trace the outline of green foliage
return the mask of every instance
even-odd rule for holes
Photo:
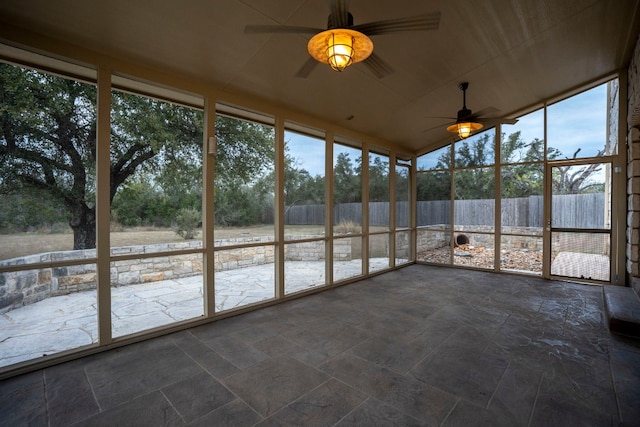
[[[95,247],[95,202],[96,104],[96,88],[91,85],[6,64],[0,64],[0,189],[2,193],[23,194],[26,201],[29,190],[49,194],[45,203],[51,202],[54,207],[65,206],[68,222],[74,232],[74,247],[79,249]],[[45,209],[43,202],[40,209]]]
[[[543,194],[544,176],[544,168],[541,162],[544,160],[544,141],[537,138],[528,143],[524,141],[519,131],[506,136],[503,134],[501,140],[501,187],[502,197],[509,198],[525,197]],[[488,133],[478,138],[463,140],[456,143],[455,160],[456,169],[452,171],[455,177],[455,199],[485,199],[494,197],[495,179],[493,136]],[[451,158],[448,150],[442,153],[435,167],[442,170],[420,172],[417,176],[417,190],[418,200],[449,200],[451,191]],[[555,194],[576,194],[603,191],[603,184],[593,184],[589,178],[600,170],[599,164],[591,164],[583,167],[555,167],[552,182]],[[552,161],[561,157],[560,150],[548,146],[547,158]]]
[[[428,172],[422,172],[417,174],[417,200],[421,201],[432,200],[449,200],[451,196],[451,171],[430,171]]]
[[[67,222],[68,213],[62,203],[47,192],[31,188],[25,188],[20,191],[16,191],[10,194],[3,194],[0,206],[0,229],[12,232],[24,232],[36,230],[50,230],[63,231]]]
[[[369,200],[372,202],[389,202],[389,164],[388,157],[383,157],[375,154],[371,154],[369,168]]]
[[[74,230],[74,247],[78,249],[95,247],[95,212],[96,90],[94,86],[6,64],[0,64],[0,190],[4,196],[12,194],[16,202],[13,206],[22,206],[30,215],[16,215],[3,206],[1,227],[23,228],[64,218]],[[203,115],[201,111],[137,95],[115,91],[112,95],[110,157],[112,216],[125,225],[150,225],[169,226],[181,208],[199,208],[202,203],[202,138]],[[216,121],[216,134],[219,141],[216,176],[221,194],[237,190],[239,178],[242,191],[252,186],[257,176],[272,168],[274,155],[272,128],[255,123],[219,116]],[[223,211],[231,212],[239,203],[230,196],[228,206],[222,206]],[[252,194],[245,197],[251,204],[266,197]],[[243,217],[260,217],[252,207]],[[39,198],[29,195],[36,192]]]
[[[275,153],[273,128],[261,124],[223,116],[216,116],[216,135],[218,139],[218,149],[216,157],[216,176],[214,198],[216,224],[224,226],[243,226],[273,222],[273,206],[275,183],[273,172]]]
[[[455,143],[455,164],[456,168],[464,168],[486,166],[495,164],[494,143],[494,136],[492,132],[482,134],[478,137],[472,137]]]
[[[285,205],[287,206],[320,204],[324,204],[324,179],[320,176],[312,177],[308,171],[304,169],[297,169],[295,166],[295,159],[288,156],[285,159],[284,187]]]
[[[138,178],[132,178],[121,186],[113,200],[112,207],[112,216],[116,218],[119,223],[125,226],[149,226],[154,225],[159,226],[164,225],[160,219],[162,215],[162,207],[164,200],[162,192],[152,186],[149,180]]]
[[[361,158],[356,159],[359,163],[356,167],[352,162],[347,152],[338,154],[334,168],[334,204],[361,202],[362,198],[361,193],[361,172],[360,168]]]
[[[222,186],[235,185],[238,180],[246,184],[255,182],[257,178],[268,172],[273,170],[275,154],[273,128],[261,124],[219,115],[216,119],[216,134],[218,141],[218,148],[216,156],[216,175],[217,184]]]
[[[182,208],[177,213],[175,219],[174,232],[186,240],[190,240],[195,238],[197,230],[201,223],[201,213],[197,209],[189,208]]]
[[[96,136],[96,86],[6,64],[0,64],[0,192],[4,200],[0,208],[0,228],[19,230],[50,226],[65,220],[74,232],[74,249],[95,248]],[[171,103],[113,90],[111,107],[110,196],[113,218],[126,226],[150,225],[167,227],[191,215],[202,207],[203,112]],[[215,124],[218,148],[215,160],[215,219],[218,225],[241,226],[272,222],[275,196],[275,148],[273,127],[218,114]],[[447,151],[438,158],[437,170],[417,174],[418,200],[448,200],[451,195],[451,180],[455,179],[455,198],[462,199],[493,197],[495,174],[493,136],[488,133],[456,143],[455,158]],[[511,164],[502,168],[503,197],[521,197],[542,192],[543,141],[536,139],[528,143],[516,132],[501,140],[501,162]],[[289,206],[325,203],[325,178],[312,175],[285,151],[284,172],[284,205]],[[337,154],[334,170],[334,204],[362,202],[362,155],[359,149],[346,149]],[[597,164],[580,169],[554,168],[553,184],[555,194],[601,191],[602,184],[595,184],[588,178],[599,171]],[[368,165],[370,201],[389,201],[389,164],[385,157],[373,154]],[[408,174],[396,174],[397,200],[409,200]],[[548,148],[547,158],[552,160],[560,156],[559,150]],[[183,233],[189,234],[189,228],[180,226]]]
[[[261,191],[258,191],[257,187],[245,185],[238,181],[236,185],[227,185],[216,188],[215,195],[215,220],[217,224],[224,226],[245,226],[269,222],[268,217],[273,215],[271,211],[273,204],[273,200],[271,196]]]

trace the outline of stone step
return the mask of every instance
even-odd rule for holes
[[[628,287],[610,286],[603,287],[605,315],[610,332],[631,337],[640,338],[640,299],[633,289]]]

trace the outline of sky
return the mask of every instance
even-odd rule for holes
[[[577,158],[594,156],[605,146],[607,109],[607,85],[603,84],[580,94],[548,106],[547,111],[547,128],[548,146],[558,149],[562,154],[560,158],[572,158],[575,152],[581,148]],[[502,125],[502,132],[507,135],[519,131],[523,140],[528,143],[537,138],[544,139],[544,111],[540,109],[519,118],[515,125]],[[428,169],[435,166],[442,151],[436,151],[425,156],[419,160],[418,168]]]
[[[561,158],[572,158],[575,151],[580,148],[579,157],[587,157],[594,156],[605,146],[607,108],[606,104],[607,94],[607,85],[603,84],[573,97],[548,106],[547,111],[548,122],[547,127],[548,145],[560,150],[562,154]],[[285,135],[289,154],[298,161],[298,166],[307,170],[313,176],[324,175],[324,140],[287,131]],[[502,125],[502,131],[508,135],[517,131],[521,131],[521,137],[527,142],[532,142],[535,138],[544,139],[543,116],[543,110],[537,110],[525,116],[521,117],[516,125]],[[441,153],[434,153],[426,158],[422,159],[419,166],[427,167],[435,165]]]
[[[288,151],[288,155],[296,159],[299,168],[305,169],[313,176],[319,175],[324,176],[325,168],[325,140],[319,138],[306,136],[295,132],[285,131],[285,140]]]
[[[607,97],[607,85],[605,84],[575,96],[548,106],[547,111],[547,128],[548,146],[559,149],[562,154],[562,158],[572,158],[575,151],[581,149],[577,157],[589,157],[594,156],[605,146],[607,109],[606,103]],[[524,140],[530,142],[535,138],[544,139],[543,118],[543,111],[539,110],[521,118],[517,124],[503,127],[503,132],[510,133],[519,129]]]

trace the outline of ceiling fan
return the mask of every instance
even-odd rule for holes
[[[347,0],[332,0],[330,4],[330,13],[326,30],[318,28],[280,25],[246,25],[245,34],[270,33],[313,34],[307,45],[308,52],[311,56],[295,75],[305,79],[319,62],[329,64],[335,71],[342,71],[352,63],[363,62],[378,79],[393,73],[393,68],[373,52],[373,43],[368,36],[373,36],[406,31],[425,31],[438,29],[440,20],[440,12],[435,12],[428,14],[411,17],[385,20],[362,24],[354,25],[353,16],[348,10]]]
[[[491,107],[484,109],[474,113],[466,107],[466,91],[470,85],[467,81],[459,84],[459,88],[463,93],[463,108],[457,112],[457,117],[433,117],[436,118],[441,118],[455,120],[454,122],[446,124],[448,131],[457,134],[460,139],[466,138],[475,132],[485,127],[495,126],[497,124],[515,124],[518,119],[514,119],[495,117],[480,117],[488,113],[493,113],[499,111],[495,108]],[[425,130],[424,132],[434,129],[436,127]]]

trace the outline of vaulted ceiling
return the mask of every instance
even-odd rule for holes
[[[356,24],[441,11],[439,29],[431,31],[399,33],[372,37],[376,53],[394,68],[394,74],[378,79],[362,64],[356,64],[339,74],[325,65],[316,67],[307,78],[295,77],[296,73],[308,58],[306,47],[308,36],[293,34],[244,34],[247,24],[279,24],[325,28],[330,8],[328,0],[93,0],[1,0],[0,8],[0,39],[11,42],[12,30],[20,29],[167,72],[180,75],[291,108],[350,129],[383,139],[411,151],[420,151],[450,138],[443,125],[448,121],[433,116],[454,116],[463,103],[458,85],[462,81],[470,82],[466,105],[474,111],[491,107],[495,115],[510,116],[586,83],[594,81],[627,66],[639,29],[640,0],[351,0],[348,5]]]

